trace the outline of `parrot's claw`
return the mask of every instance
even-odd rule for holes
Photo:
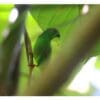
[[[27,65],[32,68],[33,68],[37,65],[32,64]]]
[[[35,68],[33,67],[39,66],[34,64],[29,64],[28,66],[32,68]]]

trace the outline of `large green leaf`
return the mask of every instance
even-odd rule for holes
[[[43,30],[50,27],[55,27],[59,28],[57,27],[61,28],[58,26],[65,24],[69,22],[75,18],[77,16],[79,16],[79,6],[67,5],[36,5],[36,6],[34,5],[31,10],[31,13],[32,15],[36,20],[39,24],[40,26]]]
[[[68,33],[71,29],[73,25],[72,24],[70,28],[70,24],[77,19],[80,14],[80,8],[81,10],[80,6],[66,5],[34,5],[31,9],[30,11],[33,17],[37,22],[40,27],[43,31],[46,30],[46,29],[51,27],[56,28],[60,31],[61,34],[67,34],[66,36],[67,38]],[[60,36],[63,38],[64,36],[65,35]],[[35,34],[34,32],[33,34]]]

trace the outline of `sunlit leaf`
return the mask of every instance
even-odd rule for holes
[[[14,6],[15,5],[0,5],[0,24],[1,22],[0,29],[0,43],[3,39],[3,33],[6,29],[9,23],[9,19],[8,21],[10,13],[12,9]]]
[[[77,6],[69,5],[71,6],[67,5],[34,5],[31,10],[32,11],[30,11],[34,19],[35,19],[42,30],[46,30],[46,29],[51,27],[56,28],[60,31],[60,34],[66,34],[66,36],[67,38],[68,30],[70,31],[70,27],[69,24],[73,23],[80,15],[80,8],[81,7]],[[64,35],[60,36],[63,37],[63,36]],[[72,24],[71,27],[72,29]]]

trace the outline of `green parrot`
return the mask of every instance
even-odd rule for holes
[[[34,46],[33,52],[34,54],[34,58],[37,63],[37,67],[38,66],[41,64],[50,57],[51,53],[51,40],[55,38],[56,37],[60,37],[60,34],[57,29],[53,28],[49,28],[46,30],[38,37]]]

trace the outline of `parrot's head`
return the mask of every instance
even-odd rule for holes
[[[60,34],[56,28],[49,28],[45,31],[45,35],[46,33],[48,35],[50,39],[52,39],[56,37],[60,37]]]

